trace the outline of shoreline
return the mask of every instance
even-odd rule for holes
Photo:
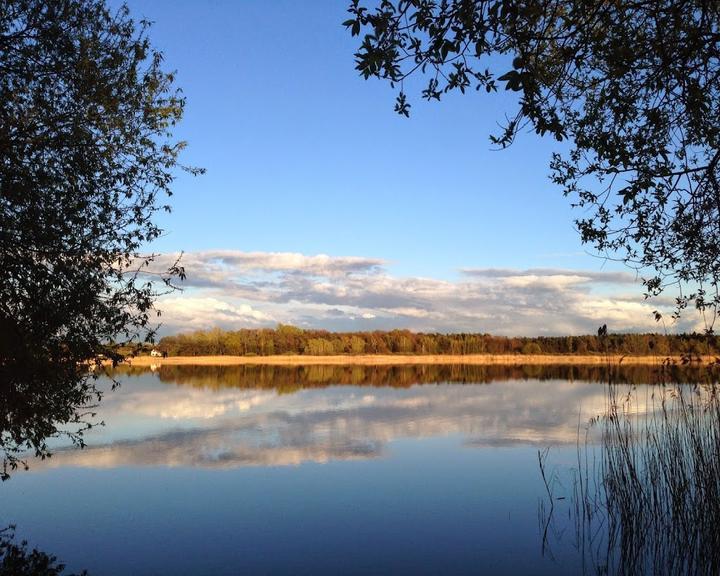
[[[480,365],[600,365],[604,364],[621,365],[660,365],[668,358],[678,364],[682,364],[680,356],[636,356],[614,355],[554,355],[550,354],[514,355],[475,354],[470,355],[371,355],[341,355],[319,356],[290,355],[254,356],[178,356],[163,358],[147,356],[140,356],[128,359],[124,364],[137,367],[148,366],[171,366],[186,365],[209,366],[262,365],[296,366],[309,365],[326,365],[345,366],[360,365],[367,366],[453,364]],[[692,365],[704,365],[715,360],[713,356],[704,356],[698,361],[693,361]]]

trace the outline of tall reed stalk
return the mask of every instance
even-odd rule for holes
[[[636,387],[607,384],[605,412],[591,422],[584,434],[578,429],[578,466],[574,477],[569,513],[585,573],[628,575],[715,575],[720,574],[720,391],[713,380],[695,385],[666,384]],[[546,455],[541,454],[541,472],[545,479],[547,471]],[[559,532],[546,529],[552,519],[548,518],[543,533],[547,535]],[[550,508],[543,506],[542,510],[555,510],[551,502]],[[548,490],[550,500],[557,498]]]

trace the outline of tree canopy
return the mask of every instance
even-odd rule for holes
[[[720,356],[720,347],[716,335],[696,334],[609,334],[607,330],[599,330],[597,335],[521,337],[509,337],[478,333],[417,333],[406,330],[352,332],[331,332],[324,330],[307,330],[280,324],[276,329],[243,329],[231,332],[216,329],[163,337],[156,348],[172,356],[224,355],[257,356],[284,354],[312,356],[345,354],[350,355],[366,354],[433,355],[498,354],[603,354],[677,356],[692,358],[702,355]]]
[[[154,278],[146,273],[153,256],[144,253],[148,244],[162,233],[153,218],[159,210],[170,210],[166,204],[184,143],[174,141],[170,131],[183,114],[184,100],[171,74],[162,70],[162,54],[152,48],[148,36],[149,23],[133,21],[126,7],[112,13],[102,0],[8,0],[0,4],[0,445],[6,455],[4,474],[17,465],[19,453],[28,449],[43,457],[49,453],[45,440],[63,430],[81,444],[83,431],[91,422],[91,407],[101,394],[87,373],[87,362],[120,358],[109,342],[138,343],[152,334],[153,303],[159,288],[184,271],[178,264]]]
[[[671,285],[677,288],[676,315],[691,303],[707,314],[707,327],[710,331],[720,302],[720,182],[720,3],[713,0],[384,0],[369,7],[359,0],[351,1],[346,28],[362,40],[356,54],[356,68],[364,78],[386,79],[398,91],[395,111],[409,117],[411,103],[405,88],[410,77],[424,77],[420,97],[437,101],[449,92],[510,90],[518,93],[518,109],[508,116],[500,133],[489,136],[492,144],[504,148],[526,129],[569,143],[570,149],[553,154],[550,177],[582,212],[576,223],[582,240],[607,257],[620,259],[641,271],[648,296],[656,296]]]

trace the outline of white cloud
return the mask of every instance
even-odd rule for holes
[[[404,328],[428,331],[472,331],[511,335],[572,334],[594,332],[599,324],[606,323],[613,330],[657,330],[652,311],[668,305],[662,301],[645,301],[642,296],[642,285],[631,272],[552,269],[462,269],[460,279],[454,281],[417,277],[402,277],[391,274],[382,258],[229,251],[188,252],[182,259],[187,274],[186,293],[164,298],[159,302],[167,332],[212,327],[234,328],[273,325],[278,322],[335,330],[354,330]],[[167,254],[158,260],[158,265],[173,261],[176,256]]]
[[[343,257],[335,257],[323,254],[309,256],[304,254],[287,252],[245,252],[233,250],[215,250],[184,253],[180,263],[188,270],[194,271],[196,281],[202,281],[204,285],[216,283],[223,284],[229,279],[236,279],[252,273],[276,273],[280,272],[322,277],[333,277],[358,272],[371,273],[382,268],[386,262],[377,258],[347,256]],[[157,258],[154,267],[162,268],[173,263],[179,254],[165,254]]]
[[[163,325],[181,328],[193,327],[197,329],[215,327],[231,327],[239,325],[263,325],[273,321],[273,316],[254,308],[249,304],[245,303],[235,304],[213,297],[193,296],[188,294],[163,298],[158,307],[162,312]]]
[[[614,272],[602,271],[582,271],[563,269],[541,268],[525,269],[527,270],[492,268],[466,268],[461,271],[466,275],[471,277],[492,278],[519,278],[523,277],[544,278],[570,278],[582,282],[592,281],[617,284],[632,284],[638,281],[635,274],[627,271]]]

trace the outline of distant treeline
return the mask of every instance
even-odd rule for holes
[[[304,330],[290,325],[280,325],[275,329],[244,329],[236,331],[210,330],[163,337],[156,348],[173,356],[223,355],[258,356],[289,354],[312,356],[346,354],[453,354],[457,355],[476,354],[602,354],[606,353],[634,355],[720,355],[720,349],[715,335],[693,334],[666,335],[658,334],[620,334],[544,337],[507,337],[473,333],[416,333],[406,330],[359,332],[332,332],[320,330]]]

